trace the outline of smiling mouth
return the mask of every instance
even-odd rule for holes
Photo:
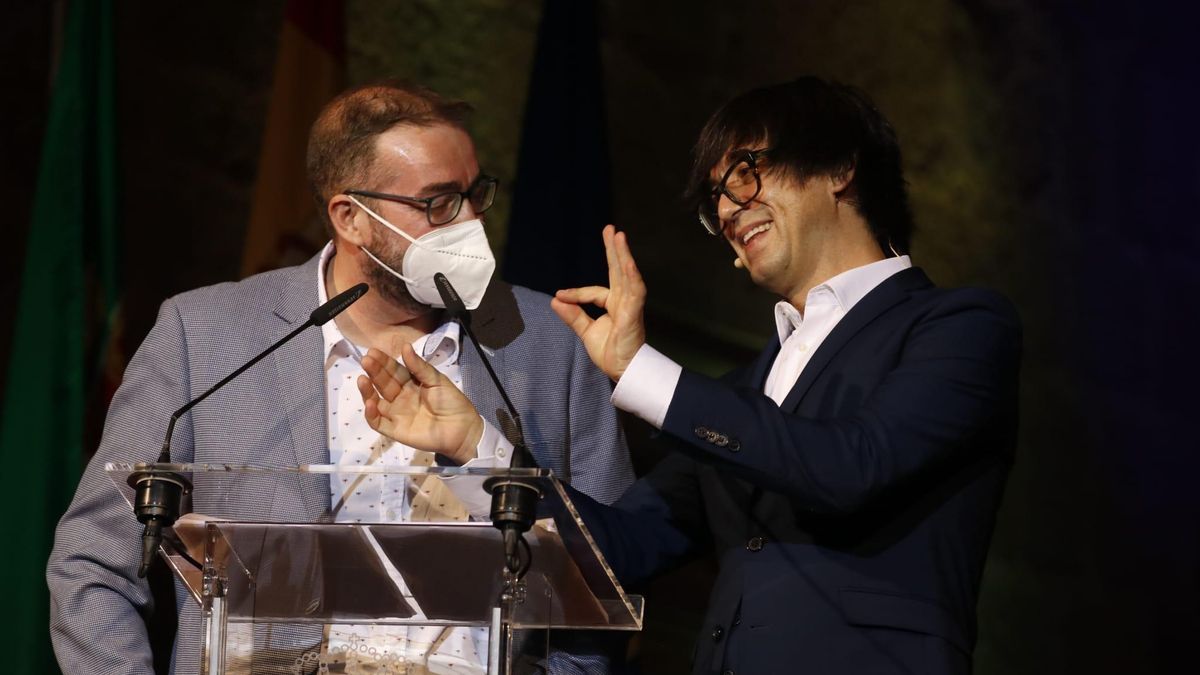
[[[771,229],[772,223],[768,221],[753,228],[741,236],[741,243],[743,247],[747,246],[750,241],[758,235]]]

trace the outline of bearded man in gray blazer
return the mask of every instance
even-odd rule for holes
[[[375,447],[340,430],[367,430],[359,409],[347,408],[358,395],[352,384],[368,347],[399,357],[402,345],[414,345],[461,388],[487,420],[483,434],[471,440],[461,459],[476,466],[503,465],[509,444],[498,430],[502,404],[474,348],[443,315],[431,278],[434,271],[445,271],[474,313],[474,329],[522,417],[524,431],[538,462],[599,501],[612,503],[632,481],[632,471],[605,377],[591,363],[580,341],[552,315],[546,295],[491,279],[494,263],[478,216],[492,204],[497,181],[481,172],[464,121],[469,108],[422,88],[391,82],[346,91],[324,108],[309,137],[308,174],[332,241],[322,253],[304,264],[181,294],[163,303],[156,324],[130,362],[108,414],[102,442],[58,528],[48,570],[52,636],[59,665],[68,673],[151,673],[153,660],[145,621],[157,621],[150,587],[139,577],[140,525],[104,472],[105,462],[152,462],[171,413],[300,324],[324,300],[365,280],[372,291],[320,330],[307,330],[184,416],[173,433],[172,462],[280,465],[342,463]],[[337,499],[327,482],[314,481],[303,490],[244,491],[215,498],[196,485],[193,510],[215,517],[305,521],[327,516]],[[200,672],[200,609],[177,582],[178,632],[171,660],[172,673]],[[404,448],[386,448],[390,452],[405,461]]]

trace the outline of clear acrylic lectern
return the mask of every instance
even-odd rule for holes
[[[546,469],[485,469],[311,465],[281,468],[186,464],[108,464],[105,470],[132,505],[131,476],[159,473],[181,475],[191,486],[184,512],[160,553],[203,609],[202,671],[209,675],[229,673],[407,673],[474,672],[507,675],[546,656],[549,629],[641,630],[642,598],[623,592],[559,481]],[[507,572],[500,533],[485,518],[449,516],[435,504],[420,504],[463,497],[463,504],[488,504],[482,483],[489,477],[517,478],[537,486],[541,493],[537,523],[527,535],[528,571],[519,579]],[[387,491],[396,507],[348,523],[338,517],[329,486]]]

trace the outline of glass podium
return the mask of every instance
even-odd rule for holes
[[[642,626],[642,597],[624,593],[559,481],[546,469],[467,469],[456,467],[402,467],[313,465],[282,467],[181,464],[108,464],[105,470],[131,506],[135,502],[130,476],[179,476],[190,485],[181,517],[159,551],[203,612],[202,672],[211,675],[227,673],[405,673],[475,672],[502,675],[522,672],[547,657],[550,629],[639,631]],[[437,509],[423,509],[420,522],[414,521],[409,496],[433,494],[435,500],[458,497],[466,504],[488,504],[483,481],[494,477],[517,479],[540,490],[537,521],[526,535],[528,563],[520,578],[506,570],[502,536],[487,519],[451,519]],[[331,510],[329,485],[364,486],[393,492],[402,508],[380,508],[377,515],[342,523]],[[306,501],[307,508],[282,507]]]

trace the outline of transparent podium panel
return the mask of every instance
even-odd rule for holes
[[[159,551],[202,609],[204,628],[203,662],[207,673],[427,673],[442,672],[515,673],[547,656],[549,629],[641,630],[642,598],[624,593],[557,479],[545,469],[470,469],[443,467],[348,467],[321,465],[275,468],[217,465],[109,465],[105,469],[132,507],[138,500],[133,486],[158,477],[188,485],[184,511]],[[502,535],[489,520],[490,497],[483,486],[488,479],[519,481],[539,492],[537,522],[525,536],[519,575],[508,572]],[[368,490],[386,496],[374,510],[341,513],[339,495]]]

